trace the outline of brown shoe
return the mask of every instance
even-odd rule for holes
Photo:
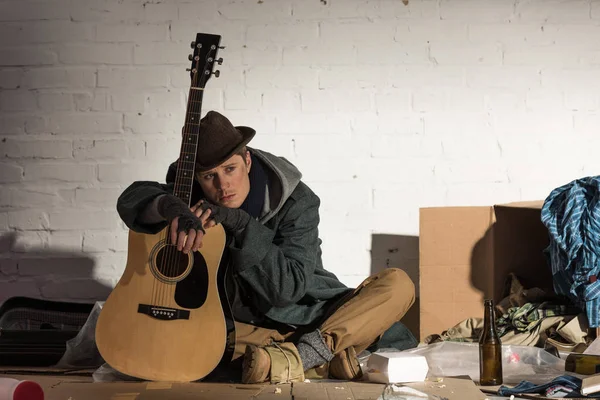
[[[354,347],[351,346],[335,356],[329,363],[329,373],[332,378],[343,380],[357,380],[362,378],[362,371]]]
[[[264,349],[254,345],[248,345],[246,348],[242,368],[242,382],[245,384],[249,384],[262,383],[267,381],[269,377],[271,365],[271,360],[268,352]]]

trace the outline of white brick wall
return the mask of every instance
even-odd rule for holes
[[[133,179],[163,180],[168,164],[177,157],[189,82],[187,54],[197,31],[222,34],[222,78],[210,80],[205,95],[204,111],[215,109],[229,116],[235,124],[253,125],[258,131],[254,145],[287,157],[302,169],[306,182],[321,196],[325,266],[353,286],[371,272],[371,260],[387,257],[370,254],[373,234],[418,235],[418,207],[436,205],[474,205],[544,198],[554,187],[581,176],[597,174],[600,115],[600,5],[592,0],[481,0],[410,0],[408,6],[397,0],[329,0],[199,1],[85,0],[21,1],[0,0],[0,299],[19,294],[85,300],[101,295],[120,277],[126,261],[127,233],[115,210],[116,198]],[[89,283],[90,276],[104,283]]]

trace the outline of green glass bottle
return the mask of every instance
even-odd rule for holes
[[[496,330],[494,306],[493,300],[484,300],[484,326],[479,341],[480,385],[485,386],[501,385],[503,383],[502,362],[502,349],[501,342]]]

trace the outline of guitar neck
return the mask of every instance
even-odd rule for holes
[[[203,93],[203,89],[192,86],[189,91],[187,107],[183,131],[181,148],[177,168],[174,190],[173,194],[189,205],[191,200],[191,194],[193,183],[195,176],[195,165],[201,115]]]

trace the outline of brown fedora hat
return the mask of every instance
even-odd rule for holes
[[[256,131],[250,127],[242,126],[234,127],[230,121],[223,115],[215,111],[209,111],[201,120],[200,124],[196,162],[196,170],[202,171],[211,169],[219,165],[231,157],[248,143],[254,136]]]

